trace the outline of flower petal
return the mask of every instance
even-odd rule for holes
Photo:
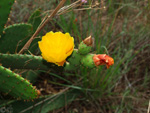
[[[39,46],[40,49],[42,53],[42,57],[49,62],[57,64],[59,66],[63,66],[63,65],[66,60],[66,58],[72,54],[74,47],[74,41],[73,37],[71,37],[69,33],[65,33],[65,34],[61,32],[55,32],[55,33],[51,31],[52,32],[47,33],[46,35],[42,37],[42,40],[38,42]]]

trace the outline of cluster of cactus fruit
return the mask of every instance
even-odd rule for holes
[[[15,72],[10,70],[20,69],[33,70],[42,70],[46,71],[51,70],[55,71],[59,67],[54,64],[46,62],[41,56],[36,56],[28,54],[17,54],[19,51],[27,41],[38,26],[40,24],[41,20],[40,16],[40,12],[41,11],[37,10],[33,13],[29,19],[28,23],[26,23],[10,25],[8,27],[2,28],[6,22],[8,17],[9,12],[10,14],[11,5],[13,4],[14,0],[1,0],[0,3],[0,12],[2,12],[0,15],[0,45],[0,92],[2,92],[6,94],[8,94],[19,99],[30,100],[32,100],[39,97],[40,95],[40,91],[35,88],[31,83],[20,75]],[[78,49],[74,49],[72,55],[68,58],[66,63],[63,67],[65,71],[76,71],[81,66],[92,69],[92,68],[96,67],[94,62],[93,59],[94,54],[90,54],[90,52],[92,48],[93,41],[91,37],[92,36],[90,36],[80,43]],[[35,39],[32,43],[29,49],[32,53],[35,53],[38,49],[38,41],[41,39]],[[7,6],[9,10],[4,11],[3,7],[5,7]]]

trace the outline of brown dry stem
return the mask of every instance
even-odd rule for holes
[[[19,54],[23,53],[24,51],[28,49],[31,43],[34,39],[44,27],[50,19],[52,19],[56,14],[59,10],[64,4],[66,1],[67,0],[62,0],[52,13],[51,15],[47,17],[47,18],[43,23],[42,25],[41,23],[41,26],[37,28],[37,29],[30,39],[28,41],[24,46],[19,52]]]

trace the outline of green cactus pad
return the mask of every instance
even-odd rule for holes
[[[13,6],[14,0],[0,0],[0,34],[1,36],[4,26],[6,23],[8,19],[9,14],[11,9],[12,4]]]
[[[70,89],[66,91],[61,91],[58,93],[52,95],[48,95],[37,99],[34,101],[25,102],[22,100],[20,100],[9,103],[9,105],[11,105],[13,109],[13,113],[52,113],[53,111],[58,109],[62,107],[67,105],[77,98],[79,96],[82,94],[81,90],[75,89]]]
[[[28,23],[32,24],[33,28],[33,31],[34,33],[40,24],[41,22],[41,12],[38,8],[37,10],[35,10],[31,16],[29,18]],[[29,48],[29,51],[34,54],[40,53],[39,52],[38,41],[42,40],[39,38],[35,38],[32,42]],[[42,31],[41,33],[40,31],[39,36],[42,35]]]
[[[22,48],[29,38],[29,37],[32,32],[32,25],[30,24],[15,24],[13,25],[12,25],[4,29],[4,33],[5,32],[0,39],[0,52],[3,53],[10,52],[8,53],[13,53],[20,52],[18,51]]]
[[[72,66],[69,62],[66,62],[65,65],[64,70],[67,71],[73,71],[77,69],[77,66],[76,68],[73,64]]]
[[[5,92],[3,93],[8,94],[12,96],[20,99],[29,100],[34,99],[38,97],[38,93],[37,89],[34,88],[28,81],[21,77],[17,74],[8,69],[3,67],[4,66],[0,66],[0,91]]]
[[[35,70],[28,70],[24,71],[23,69],[22,77],[30,81],[30,83],[35,83],[37,79],[40,74],[41,71]]]
[[[91,54],[89,54],[85,56],[83,58],[82,56],[81,63],[82,65],[87,68],[94,68],[95,66],[95,65],[93,61],[93,56],[95,55]]]
[[[39,9],[37,9],[37,11],[36,9],[30,17],[28,21],[28,23],[32,24],[34,33],[40,24],[41,22],[41,13]]]
[[[89,53],[91,51],[92,47],[90,46],[88,46],[82,42],[79,44],[78,50],[81,55],[85,55]]]
[[[77,48],[76,50],[75,48],[71,56],[67,59],[68,63],[67,62],[64,68],[66,69],[64,70],[72,71],[78,68],[79,68],[81,57],[80,53],[79,55]]]
[[[41,70],[52,70],[56,69],[57,71],[58,66],[55,66],[57,65],[51,63],[47,63],[47,61],[45,61],[42,57],[38,56],[27,55],[17,54],[4,54],[0,53],[0,63],[4,66],[8,68],[10,67],[12,69],[26,69]]]
[[[80,63],[81,56],[78,52],[78,50],[74,49],[73,53],[72,53],[71,57],[69,57],[67,61],[69,61],[70,64],[76,66],[78,66]]]

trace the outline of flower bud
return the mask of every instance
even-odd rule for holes
[[[93,40],[91,36],[88,37],[82,41],[79,45],[78,50],[81,55],[85,55],[89,53],[91,51],[93,44],[94,41]]]
[[[83,40],[83,43],[87,45],[88,46],[93,46],[93,42],[94,42],[91,36],[90,34],[90,36]]]

